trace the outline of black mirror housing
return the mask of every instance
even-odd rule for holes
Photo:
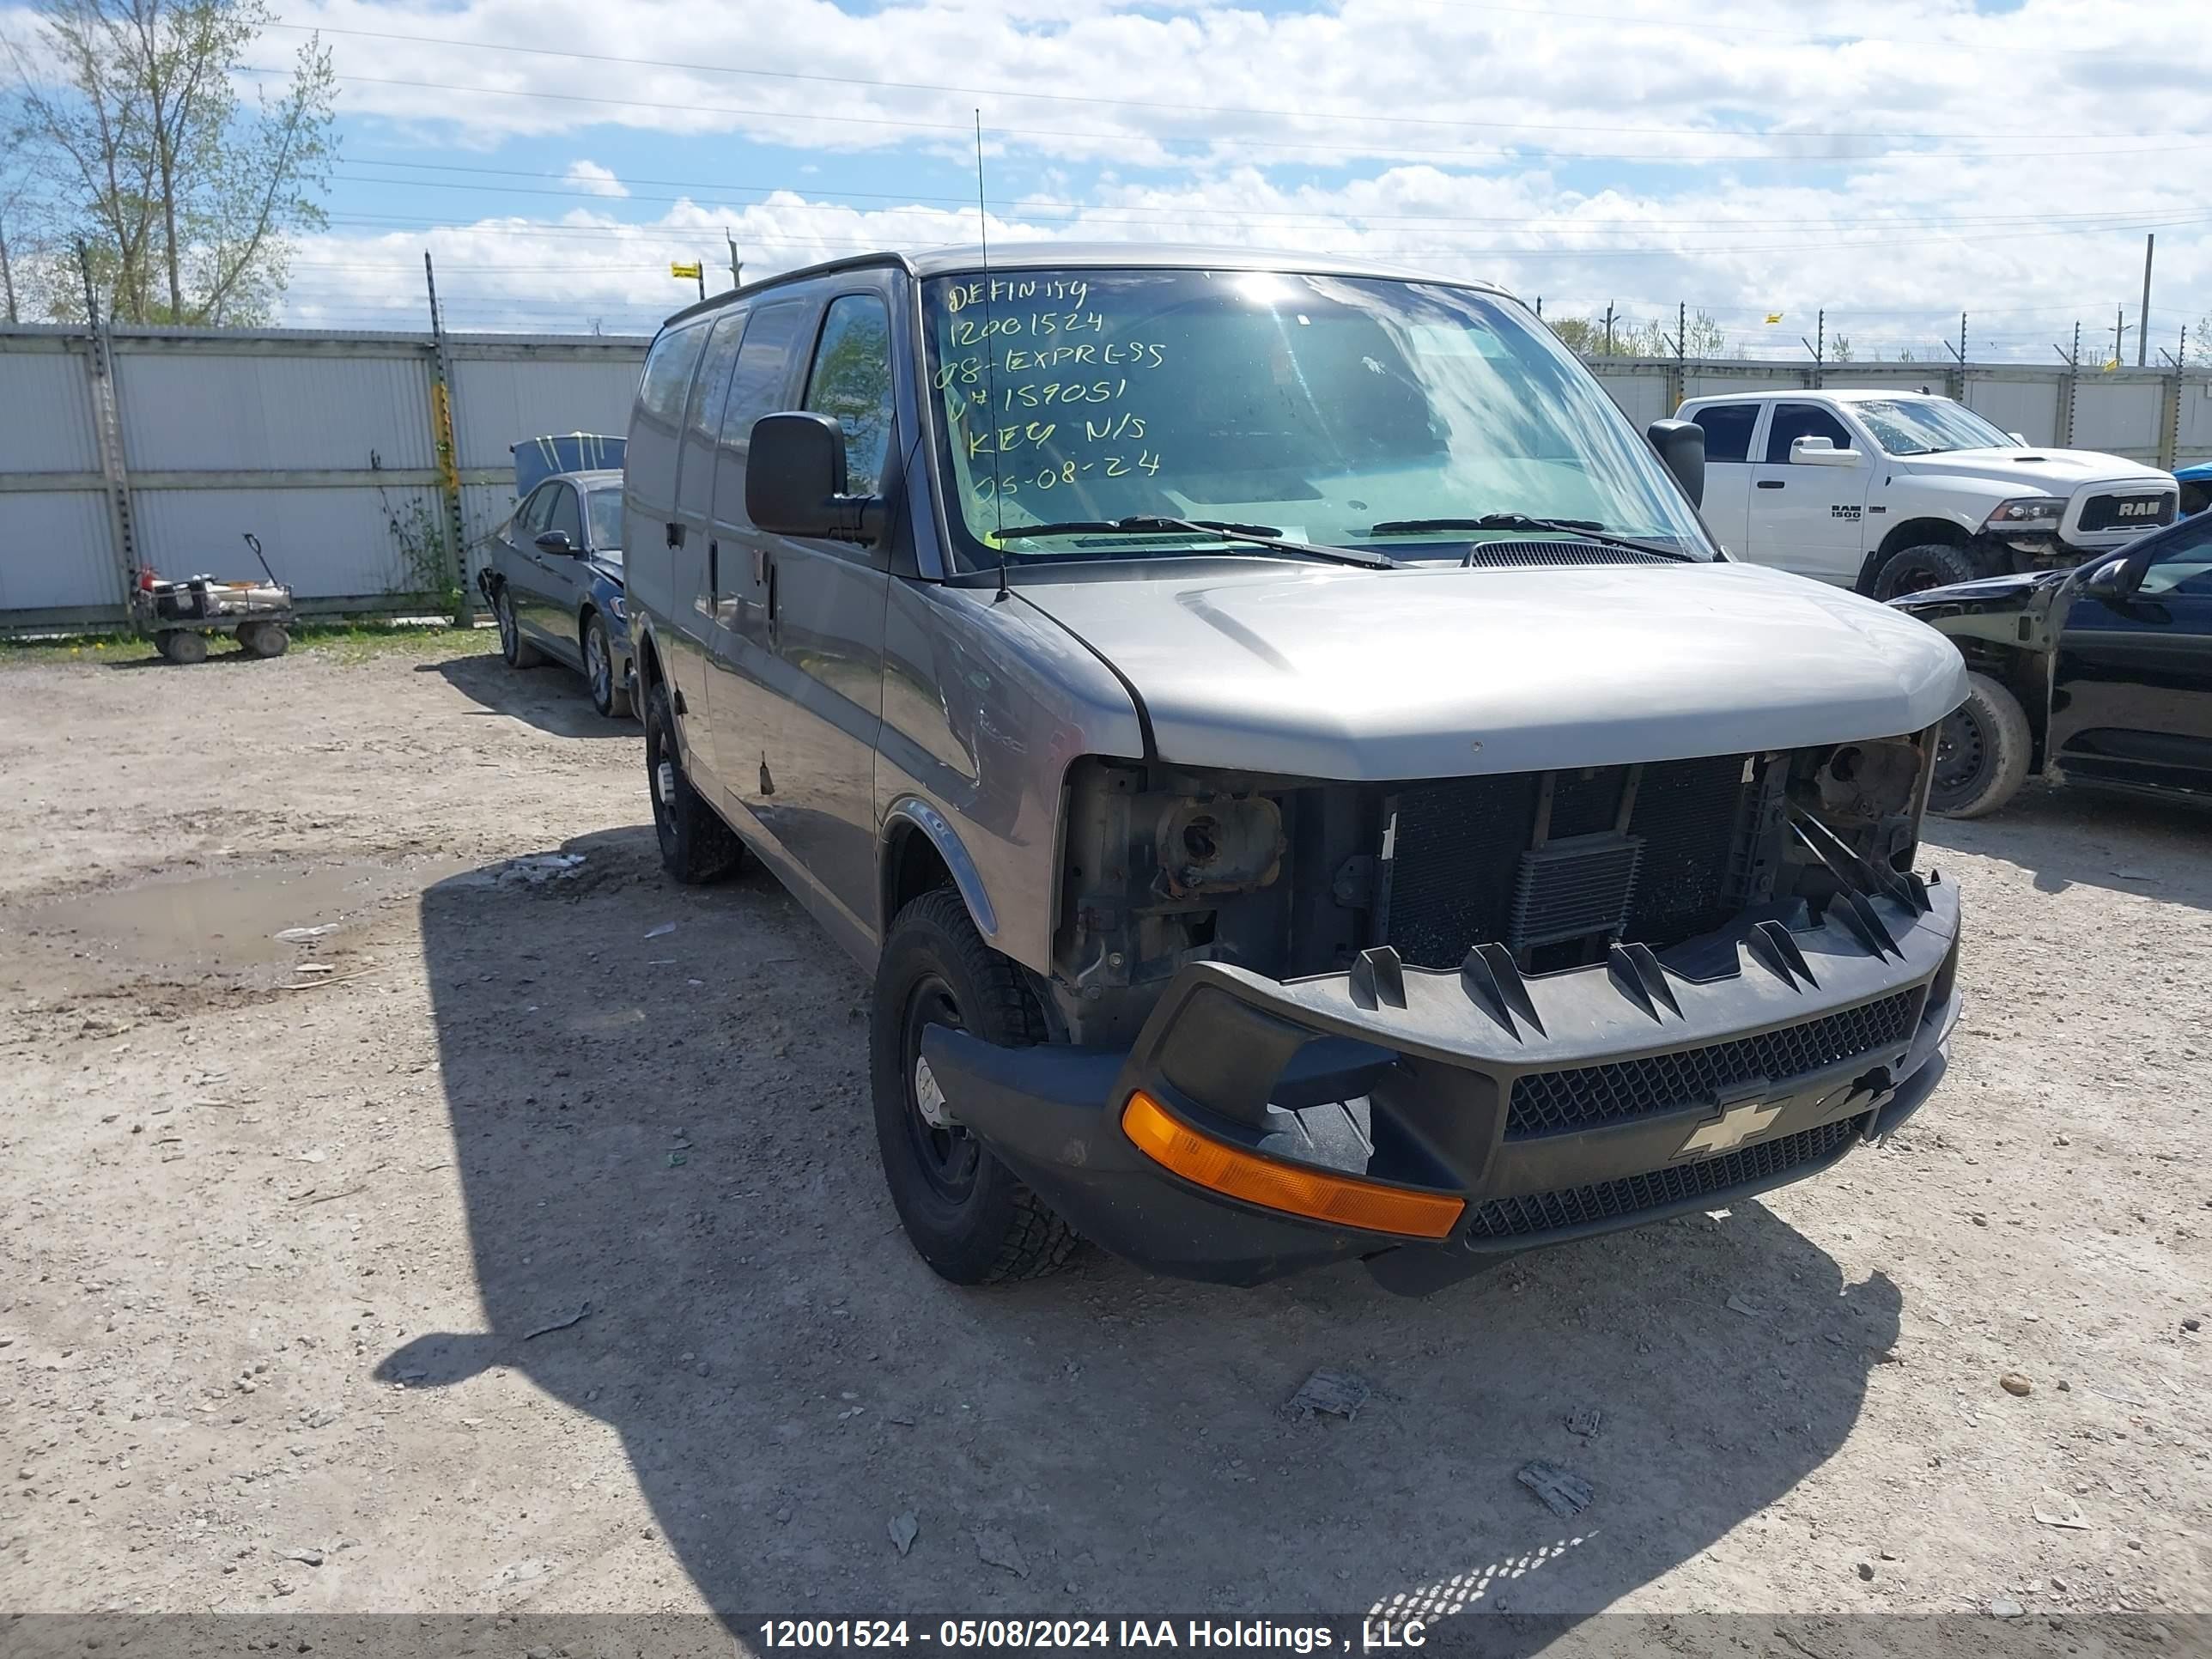
[[[550,554],[573,555],[576,550],[570,538],[565,532],[549,531],[541,533],[534,538],[534,545],[540,550]]]
[[[1703,427],[1694,422],[1665,419],[1651,422],[1646,431],[1647,439],[1694,507],[1701,507],[1705,484],[1705,435]]]
[[[2133,590],[2136,581],[2130,561],[2124,557],[2109,559],[2090,573],[2083,581],[2081,592],[2090,597],[2109,599],[2125,599]]]
[[[848,495],[845,436],[835,416],[811,412],[781,412],[763,416],[752,427],[746,466],[745,514],[756,527],[771,534],[872,544],[881,538],[885,508],[878,498]]]

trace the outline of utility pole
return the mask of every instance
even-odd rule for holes
[[[742,262],[738,256],[734,240],[726,227],[726,243],[727,244],[732,289],[742,287]]]
[[[2124,307],[2116,307],[2115,341],[2111,362],[2117,365],[2123,361],[2124,337],[2128,329],[2124,321]]]
[[[2137,366],[2145,366],[2147,362],[2148,315],[2150,305],[2153,258],[2154,252],[2154,234],[2147,234],[2142,301],[2139,315]]]
[[[1604,355],[1609,356],[1613,355],[1613,341],[1614,306],[1609,301],[1604,318]]]

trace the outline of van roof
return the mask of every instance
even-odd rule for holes
[[[1439,283],[1510,297],[1503,287],[1486,281],[1454,279],[1379,262],[1313,252],[1156,243],[1030,242],[1005,244],[940,246],[909,250],[886,249],[803,267],[705,299],[669,317],[670,324],[720,308],[731,301],[769,289],[850,270],[890,264],[921,278],[966,272],[1046,269],[1119,268],[1266,270]]]

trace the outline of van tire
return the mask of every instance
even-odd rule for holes
[[[2033,740],[2027,718],[2016,697],[2002,684],[1981,673],[1970,671],[1968,699],[1939,726],[1937,756],[1929,797],[1929,810],[1948,818],[1975,818],[1997,811],[2016,794],[2027,776]]]
[[[901,909],[885,941],[876,976],[871,1030],[873,1109],[881,1158],[894,1206],[915,1249],[935,1272],[952,1283],[971,1285],[1042,1277],[1062,1267],[1078,1246],[1078,1236],[1024,1182],[957,1123],[933,1126],[920,1102],[927,1070],[920,1061],[920,1033],[930,1024],[953,1024],[996,1044],[1031,1047],[1047,1037],[1042,1012],[1013,964],[983,943],[957,890],[946,886],[922,895]]]
[[[1873,581],[1873,598],[1885,601],[1902,595],[1978,578],[1985,574],[1972,550],[1944,543],[1929,543],[1903,548],[1890,555],[1878,568]]]
[[[740,867],[745,857],[743,843],[692,787],[683,768],[670,695],[665,684],[657,684],[648,695],[646,723],[646,766],[657,840],[665,871],[678,882],[687,885],[703,884],[724,878]]]

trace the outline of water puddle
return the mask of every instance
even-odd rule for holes
[[[202,971],[246,969],[269,963],[291,964],[343,946],[383,903],[409,895],[470,866],[464,860],[425,860],[395,866],[366,862],[282,865],[203,876],[166,879],[48,902],[22,913],[15,928],[0,922],[0,932],[14,932],[98,959]]]

